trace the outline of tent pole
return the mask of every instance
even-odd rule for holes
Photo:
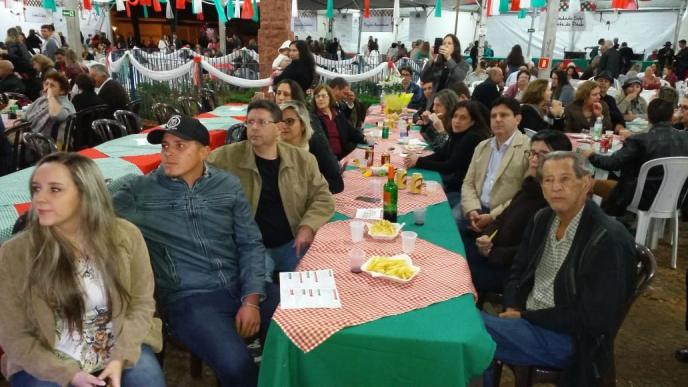
[[[542,58],[549,58],[548,67],[539,69],[538,78],[543,79],[549,79],[552,65],[552,59],[556,42],[556,37],[557,23],[559,11],[559,2],[553,1],[549,1],[547,5],[546,18],[541,55],[539,56]]]
[[[686,10],[686,6],[688,2],[688,0],[683,0],[685,1],[681,1],[679,10],[677,15],[675,32],[674,33],[673,43],[673,47],[676,48],[679,37],[680,29],[682,22],[682,17]]]
[[[358,25],[358,35],[357,52],[362,55],[364,53],[362,52],[361,52],[362,32],[363,12],[363,8],[361,8],[359,12]]]
[[[454,36],[455,34],[458,38],[458,24],[459,16],[460,4],[461,0],[456,0],[455,17]]]
[[[528,59],[528,61],[532,60],[531,51],[532,42],[534,31],[535,24],[536,10],[535,8],[531,7],[530,12],[531,10],[531,25],[529,31],[529,37],[526,56]]]

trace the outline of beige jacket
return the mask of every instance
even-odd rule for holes
[[[524,152],[529,150],[529,137],[517,131],[511,143],[503,157],[498,168],[490,199],[490,215],[494,220],[508,206],[512,198],[521,188],[522,182],[529,167],[529,162]],[[481,209],[480,197],[492,151],[491,143],[492,137],[483,141],[476,147],[470,164],[463,182],[461,193],[461,204],[463,213],[466,214],[471,211]]]
[[[295,237],[300,226],[309,226],[314,232],[331,219],[335,210],[334,196],[330,193],[328,184],[320,172],[315,157],[307,151],[278,141],[277,147],[280,161],[278,184],[285,213]],[[254,217],[257,210],[261,189],[261,177],[255,162],[255,155],[252,146],[248,140],[237,143],[223,146],[213,151],[207,161],[219,168],[236,175],[240,180],[251,207]]]
[[[34,293],[28,298],[22,289],[31,259],[27,254],[26,245],[29,241],[28,234],[23,233],[4,243],[0,249],[0,345],[6,353],[2,358],[2,372],[8,380],[11,375],[23,370],[37,378],[67,386],[73,377],[80,369],[77,363],[58,359],[53,353],[56,335],[56,324],[53,311],[46,301]],[[156,353],[162,349],[161,321],[153,316],[155,309],[155,302],[153,298],[154,280],[148,253],[144,240],[139,230],[132,224],[119,218],[116,226],[122,228],[122,243],[126,255],[120,261],[120,279],[131,295],[131,301],[123,306],[117,296],[112,298],[112,324],[115,343],[111,353],[111,359],[124,361],[125,367],[131,367],[139,360],[141,344],[148,344]]]

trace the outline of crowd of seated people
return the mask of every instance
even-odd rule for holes
[[[128,176],[108,193],[97,166],[86,157],[62,152],[41,160],[31,175],[32,207],[25,230],[2,246],[0,257],[13,265],[0,265],[0,309],[13,312],[0,315],[0,344],[5,348],[11,385],[29,385],[40,379],[63,385],[100,385],[105,378],[127,385],[164,385],[163,373],[152,355],[161,348],[161,320],[169,334],[204,361],[214,371],[221,385],[257,385],[258,371],[243,339],[264,334],[279,300],[276,281],[280,272],[295,270],[322,226],[334,216],[334,195],[345,189],[339,162],[367,140],[362,131],[365,109],[343,76],[315,86],[311,78],[312,55],[298,40],[290,44],[291,61],[274,84],[274,101],[257,99],[247,106],[246,140],[211,150],[209,132],[196,118],[178,115],[147,135],[147,142],[160,145],[161,166],[147,176]],[[609,92],[615,79],[610,73],[598,72],[596,79],[569,84],[578,72],[553,71],[549,80],[534,80],[516,59],[509,67],[517,82],[504,91],[504,71],[498,67],[487,68],[488,78],[472,91],[463,83],[469,65],[453,55],[461,51],[456,37],[450,34],[421,76],[421,86],[412,83],[412,69],[401,69],[405,89],[415,94],[410,107],[421,110],[415,120],[434,152],[430,156],[407,155],[404,166],[439,172],[463,240],[473,282],[479,294],[501,292],[504,311],[498,315],[481,314],[496,345],[495,360],[517,364],[533,364],[564,369],[564,377],[578,385],[596,385],[609,366],[614,336],[633,288],[634,250],[632,234],[612,216],[622,216],[636,185],[641,164],[660,157],[688,156],[688,98],[681,98],[678,109],[661,94],[643,108],[651,126],[645,134],[626,133],[623,147],[607,157],[590,150],[575,153],[566,134],[589,130],[600,117],[604,129],[624,133],[625,123],[643,114],[642,81],[629,77],[615,99]],[[70,102],[67,78],[52,69],[41,75],[45,94],[29,107],[26,118],[40,131],[97,98],[115,109],[128,102],[126,93],[101,67],[74,76],[77,91]],[[640,204],[646,208],[653,199],[663,175],[654,174]],[[590,166],[619,172],[618,181],[594,181]],[[601,208],[589,198],[592,192],[604,197]],[[91,341],[73,340],[72,335],[95,338]],[[307,102],[305,90],[312,90],[312,103]],[[102,316],[105,323],[95,324],[92,317]],[[489,370],[485,374],[485,385],[491,385]],[[97,345],[108,349],[94,355]],[[62,194],[53,194],[57,183]]]

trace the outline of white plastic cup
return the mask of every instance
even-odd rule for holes
[[[411,254],[413,251],[415,246],[415,242],[417,238],[417,233],[412,231],[402,231],[401,234],[402,251],[407,254]]]
[[[381,198],[382,196],[383,184],[384,184],[382,180],[377,178],[372,178],[370,181],[369,185],[370,189],[370,196],[373,198]]]
[[[436,192],[438,187],[439,187],[439,183],[435,181],[428,181],[424,184],[426,184],[426,192],[429,194]]]
[[[424,225],[425,220],[426,216],[427,207],[425,207],[418,209],[414,210],[413,214],[414,220],[415,225]]]
[[[349,251],[350,267],[351,272],[357,273],[361,272],[361,266],[365,263],[366,255],[365,251],[359,248],[354,248]]]
[[[365,225],[365,223],[361,221],[351,221],[350,224],[351,235],[351,239],[353,243],[357,243],[363,240],[364,231]]]

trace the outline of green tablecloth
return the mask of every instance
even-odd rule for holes
[[[294,345],[274,321],[269,330],[261,364],[259,386],[280,386],[465,386],[469,380],[483,372],[493,358],[495,344],[485,329],[471,293],[459,297],[400,315],[383,318],[357,326],[345,328],[307,354]],[[460,254],[464,255],[464,247],[452,216],[448,202],[428,207],[425,226],[414,226],[412,212],[398,218],[406,223],[405,229],[418,232],[419,237]],[[422,171],[426,180],[440,180],[436,172]],[[343,214],[336,214],[332,220],[347,219]]]

